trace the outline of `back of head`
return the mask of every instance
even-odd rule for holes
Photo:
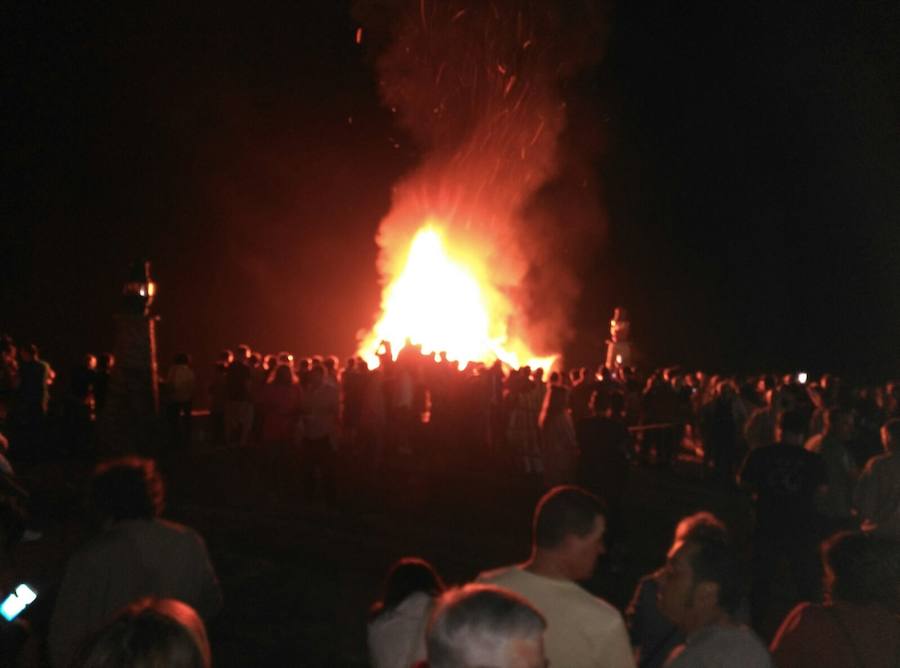
[[[675,536],[675,542],[681,542],[696,538],[701,540],[708,539],[716,539],[728,543],[728,534],[726,526],[718,517],[707,511],[700,511],[681,519],[676,527]]]
[[[807,428],[807,422],[802,413],[797,410],[787,410],[778,414],[776,421],[777,427],[780,432],[781,436],[780,440],[784,442],[795,442],[802,441],[806,434]]]
[[[431,618],[426,637],[429,668],[477,668],[483,666],[494,668],[530,668],[544,665],[543,638],[546,623],[542,615],[524,599],[506,590],[486,585],[471,584],[464,587],[450,590],[442,596]],[[513,644],[520,650],[525,646],[532,651],[528,654],[534,661],[512,664],[513,659],[523,659],[512,655]]]
[[[147,598],[131,604],[121,611],[104,627],[90,637],[77,654],[71,665],[75,668],[209,668],[211,661],[209,645],[204,625],[194,609],[182,602],[172,599],[153,599]]]
[[[606,514],[603,503],[599,498],[582,488],[572,485],[556,486],[546,493],[539,501],[535,509],[533,520],[533,540],[535,547],[543,549],[552,549],[562,545],[567,535],[586,536],[594,529],[595,519]]]
[[[90,489],[90,499],[93,507],[105,518],[115,521],[131,519],[150,519],[160,515],[164,502],[164,485],[153,460],[133,456],[103,462],[95,468]]]
[[[732,614],[736,611],[743,597],[742,585],[743,581],[738,553],[727,540],[727,534],[708,525],[700,525],[702,530],[694,532],[686,538],[685,543],[694,546],[691,561],[694,584],[710,582],[718,586],[718,606],[727,613]]]
[[[439,596],[445,589],[443,581],[430,563],[420,558],[414,557],[406,557],[394,563],[389,570],[383,587],[382,598],[371,607],[373,616],[378,615],[383,612],[392,610],[412,594],[420,592],[433,597]]]
[[[866,605],[871,604],[880,605],[896,613],[900,613],[900,540],[861,532],[840,532],[823,543],[823,558],[826,574],[826,587],[832,599]]]
[[[888,435],[889,439],[886,445],[887,448],[892,451],[897,451],[900,447],[900,418],[894,418],[887,421],[883,426],[884,432]]]

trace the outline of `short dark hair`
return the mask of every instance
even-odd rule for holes
[[[826,570],[830,572],[830,594],[837,600],[861,604],[880,604],[895,612],[900,612],[900,543],[897,539],[856,531],[836,533],[822,544],[823,560]]]
[[[546,621],[539,611],[522,597],[510,591],[490,585],[470,584],[461,588],[451,589],[442,595],[428,625],[426,637],[428,660],[430,668],[459,668],[484,664],[484,659],[478,653],[495,648],[511,637],[528,637],[542,634],[546,628]]]
[[[130,456],[101,463],[95,469],[91,483],[90,496],[93,507],[103,515],[116,521],[130,519],[149,519],[159,516],[163,509],[165,492],[165,486],[153,460],[134,456]]]
[[[802,413],[796,410],[781,411],[777,417],[777,423],[783,432],[785,432],[801,436],[805,436],[807,431],[807,422]]]
[[[712,582],[718,586],[718,606],[729,613],[735,613],[743,597],[741,564],[737,552],[726,539],[727,535],[720,531],[705,531],[701,533],[693,533],[684,542],[696,548],[689,556],[695,585],[705,582]]]
[[[570,485],[563,485],[552,488],[540,499],[534,511],[533,524],[533,539],[536,546],[540,548],[551,549],[559,546],[567,535],[585,536],[593,530],[596,517],[606,515],[605,506],[599,498],[581,487]]]

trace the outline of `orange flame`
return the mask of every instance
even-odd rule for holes
[[[383,341],[388,341],[395,356],[407,341],[421,346],[424,354],[446,353],[448,359],[464,364],[471,362],[492,363],[498,359],[509,367],[518,368],[521,364],[548,369],[554,364],[555,356],[541,358],[534,355],[523,342],[509,335],[507,322],[514,309],[511,303],[491,282],[483,263],[459,251],[451,252],[438,222],[430,218],[418,231],[412,240],[402,269],[385,287],[382,294],[382,313],[380,319],[362,341],[359,354],[373,367],[378,365],[377,351]]]

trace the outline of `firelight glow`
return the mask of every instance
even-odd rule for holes
[[[377,350],[382,341],[388,341],[395,356],[407,341],[421,346],[424,354],[445,352],[450,360],[463,364],[480,361],[489,364],[498,359],[509,366],[517,368],[522,363],[549,369],[555,361],[553,357],[537,358],[519,341],[509,339],[506,322],[512,308],[507,298],[491,285],[484,267],[473,261],[450,253],[438,223],[429,219],[412,238],[402,271],[384,287],[382,298],[382,315],[372,330],[362,342],[360,353],[373,368],[378,364]]]

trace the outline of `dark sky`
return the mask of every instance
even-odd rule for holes
[[[345,2],[268,3],[258,10],[241,3],[188,2],[50,7],[22,2],[2,16],[4,167],[0,329],[41,344],[52,363],[65,368],[84,351],[110,348],[117,295],[129,261],[144,254],[152,259],[160,285],[161,347],[164,358],[183,347],[205,365],[217,350],[244,340],[264,350],[352,353],[357,329],[369,326],[378,301],[374,234],[389,206],[391,185],[416,164],[417,152],[379,103],[372,65],[353,40],[356,25]],[[605,243],[582,276],[583,289],[571,359],[583,361],[604,335],[611,308],[620,303],[631,309],[634,335],[650,361],[726,369],[831,369],[881,377],[900,374],[900,304],[894,295],[900,272],[900,159],[898,124],[900,11],[896,2],[714,3],[622,2],[614,13],[606,58],[581,78],[582,113],[595,114],[606,146],[595,160],[609,221]]]

